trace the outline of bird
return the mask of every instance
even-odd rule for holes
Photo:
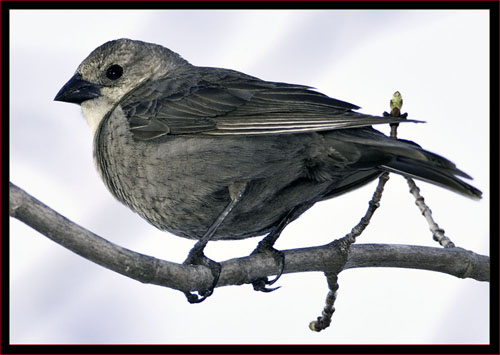
[[[197,241],[184,263],[205,265],[211,269],[214,281],[210,289],[198,291],[199,295],[185,292],[189,302],[200,302],[212,294],[220,274],[220,264],[206,257],[202,252],[208,242],[214,240],[234,240],[265,235],[254,252],[270,252],[281,264],[280,276],[284,263],[284,256],[272,247],[283,229],[317,202],[327,200],[361,187],[376,179],[385,171],[425,181],[473,199],[481,199],[481,191],[464,181],[472,178],[447,159],[426,150],[409,140],[391,138],[375,129],[374,125],[418,122],[401,116],[375,116],[358,112],[358,106],[325,95],[308,86],[263,80],[231,69],[195,66],[168,48],[157,44],[123,38],[106,42],[93,51],[82,61],[69,81],[60,90],[53,100],[80,105],[93,135],[93,158],[102,180],[113,196],[158,229]],[[256,280],[253,287],[261,291],[272,291]]]

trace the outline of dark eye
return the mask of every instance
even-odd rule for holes
[[[121,77],[123,73],[123,68],[119,65],[115,64],[113,65],[112,65],[107,69],[106,74],[107,77],[112,80],[115,80]]]

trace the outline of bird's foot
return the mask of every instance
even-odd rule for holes
[[[209,268],[213,276],[213,281],[210,287],[206,290],[198,291],[198,296],[196,293],[188,292],[184,292],[187,299],[189,303],[199,303],[203,301],[207,298],[212,295],[217,284],[221,273],[221,267],[220,263],[215,262],[204,255],[203,251],[198,251],[193,248],[186,259],[183,264],[192,265],[201,265],[205,266]]]
[[[285,257],[284,253],[274,248],[263,240],[259,243],[257,247],[252,253],[252,255],[261,253],[271,255],[279,265],[279,271],[274,279],[270,280],[266,277],[256,279],[251,282],[255,291],[267,292],[271,292],[281,287],[280,286],[271,288],[267,287],[274,284],[281,276],[283,272],[285,264]]]

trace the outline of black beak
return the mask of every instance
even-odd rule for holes
[[[100,90],[101,86],[83,80],[80,74],[76,73],[61,89],[53,100],[58,101],[79,104],[85,101],[91,99],[101,96]]]

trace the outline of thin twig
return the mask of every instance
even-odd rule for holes
[[[365,214],[360,221],[356,226],[352,228],[351,232],[339,240],[345,248],[348,248],[351,244],[355,243],[356,239],[366,228],[370,222],[373,215],[376,210],[380,205],[380,201],[382,196],[384,187],[386,183],[389,179],[389,173],[385,172],[379,177],[379,181],[375,191],[370,201],[369,202],[369,206]]]
[[[407,177],[406,179],[408,184],[410,188],[410,192],[415,198],[415,203],[419,208],[422,214],[425,218],[433,235],[433,239],[445,248],[452,248],[456,246],[449,238],[444,235],[445,231],[441,228],[439,226],[433,219],[431,209],[425,204],[424,197],[420,194],[420,190],[412,178]]]
[[[352,244],[355,243],[356,239],[367,227],[374,213],[379,206],[385,184],[389,179],[389,173],[385,172],[379,177],[379,181],[365,214],[357,225],[344,237],[329,244],[337,248],[345,257],[344,259],[347,263],[347,256]],[[325,305],[321,316],[317,317],[317,321],[311,321],[308,327],[312,330],[318,332],[325,329],[330,325],[332,316],[335,310],[334,305],[339,287],[338,280],[338,274],[343,268],[335,272],[325,273],[329,289],[326,299]]]
[[[331,244],[340,248],[340,251],[347,255],[352,244],[356,242],[356,238],[363,232],[368,225],[374,213],[379,206],[385,184],[389,179],[389,172],[384,172],[379,178],[378,184],[372,198],[369,202],[369,206],[364,216],[356,226],[347,235]],[[326,300],[326,304],[324,308],[321,316],[317,317],[317,321],[312,321],[309,326],[311,330],[318,332],[326,328],[330,325],[332,316],[335,309],[334,304],[339,286],[338,281],[338,274],[343,270],[340,270],[336,273],[326,273],[329,290]],[[397,90],[390,101],[391,113],[384,112],[384,116],[401,117],[401,109],[403,101],[400,93]],[[391,130],[390,137],[397,140],[397,134],[398,122],[390,124]],[[347,258],[344,259],[347,263]]]
[[[338,272],[332,273],[325,273],[327,279],[329,290],[325,302],[325,306],[322,312],[322,315],[318,317],[316,321],[310,321],[309,328],[313,331],[318,332],[325,329],[330,325],[333,313],[335,312],[334,304],[336,300],[337,295],[337,291],[339,287],[338,282]]]

